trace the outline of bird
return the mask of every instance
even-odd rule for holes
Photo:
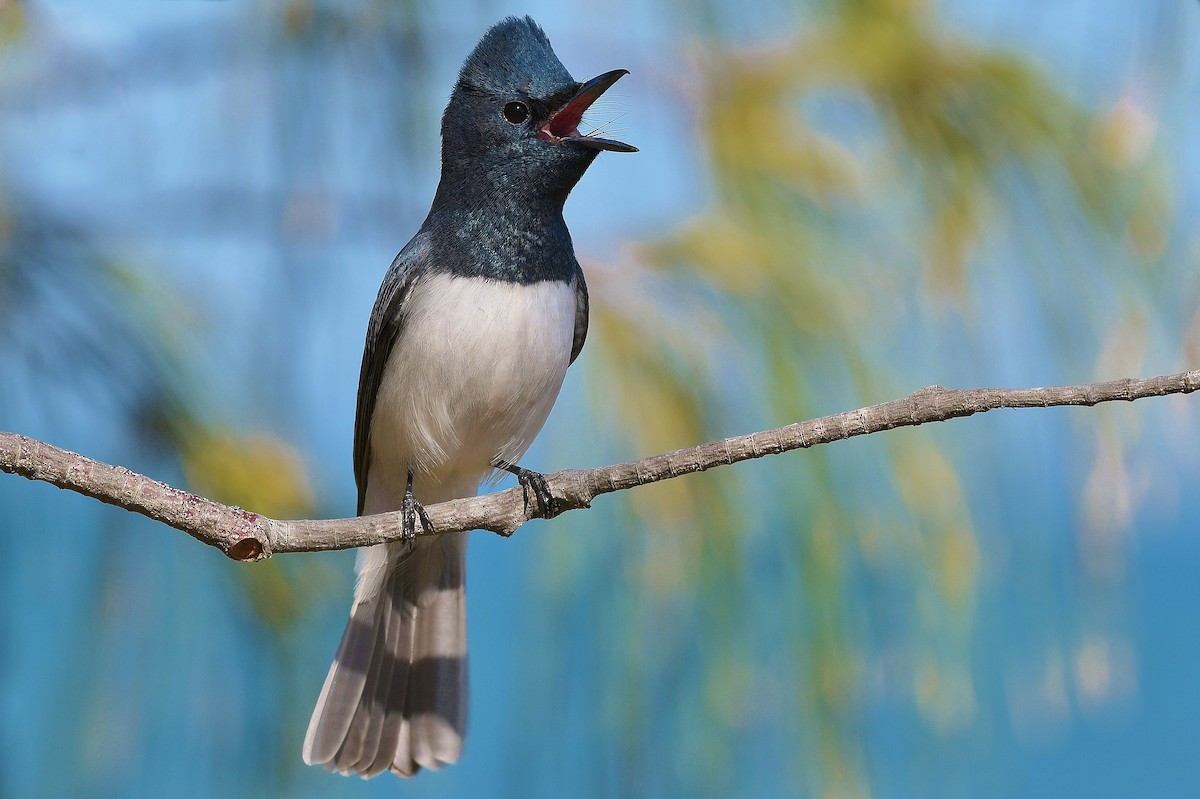
[[[503,470],[514,474],[540,515],[552,516],[554,498],[543,475],[516,465],[546,422],[570,364],[579,356],[588,332],[588,291],[562,212],[568,195],[600,152],[637,152],[637,147],[580,131],[582,114],[628,70],[612,70],[582,83],[575,80],[557,57],[544,30],[529,17],[508,17],[489,28],[463,63],[441,120],[441,174],[429,214],[386,271],[368,325],[358,389],[353,453],[359,516],[402,510],[403,540],[359,549],[352,612],[313,712],[302,749],[305,763],[368,778],[387,771],[406,777],[459,761],[466,723],[465,531],[416,537],[416,526],[431,527],[423,505],[476,495],[483,483]]]

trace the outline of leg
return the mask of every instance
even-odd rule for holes
[[[492,465],[516,476],[523,490],[524,510],[528,513],[530,506],[530,496],[532,491],[536,504],[539,517],[549,519],[557,515],[556,509],[557,503],[550,490],[544,475],[515,465],[504,461],[497,460]]]
[[[415,498],[413,491],[413,472],[410,467],[408,474],[406,491],[402,506],[403,516],[403,529],[404,541],[411,543],[416,539],[416,523],[419,518],[422,528],[427,532],[433,532],[433,526],[423,506]]]

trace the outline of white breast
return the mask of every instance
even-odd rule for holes
[[[526,285],[484,279],[436,275],[419,280],[405,304],[405,322],[382,374],[371,430],[372,459],[369,474],[369,505],[393,505],[394,498],[402,497],[409,465],[416,469],[418,499],[427,502],[473,493],[495,459],[516,462],[542,427],[560,390],[568,365],[573,341],[576,283],[544,282]]]

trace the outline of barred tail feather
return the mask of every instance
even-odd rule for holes
[[[465,532],[417,541],[410,551],[402,554],[404,545],[389,545],[387,573],[379,590],[359,595],[311,719],[303,750],[305,762],[340,772],[370,777],[388,770],[409,777],[423,767],[433,769],[456,762],[461,752],[466,719]]]

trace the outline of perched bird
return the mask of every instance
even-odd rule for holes
[[[568,366],[581,352],[587,329],[589,296],[562,213],[568,194],[601,150],[634,152],[634,146],[580,133],[581,114],[627,71],[613,70],[584,83],[576,82],[556,56],[544,31],[529,17],[505,19],[486,32],[461,69],[442,120],[441,178],[428,217],[386,272],[368,327],[358,394],[354,455],[359,515],[402,510],[407,540],[359,550],[354,607],[309,725],[302,755],[307,763],[368,777],[390,770],[405,777],[459,760],[466,718],[465,532],[415,538],[416,524],[429,525],[422,505],[473,495],[495,468],[511,471],[544,513],[552,502],[543,477],[515,465],[541,429],[557,397]]]

